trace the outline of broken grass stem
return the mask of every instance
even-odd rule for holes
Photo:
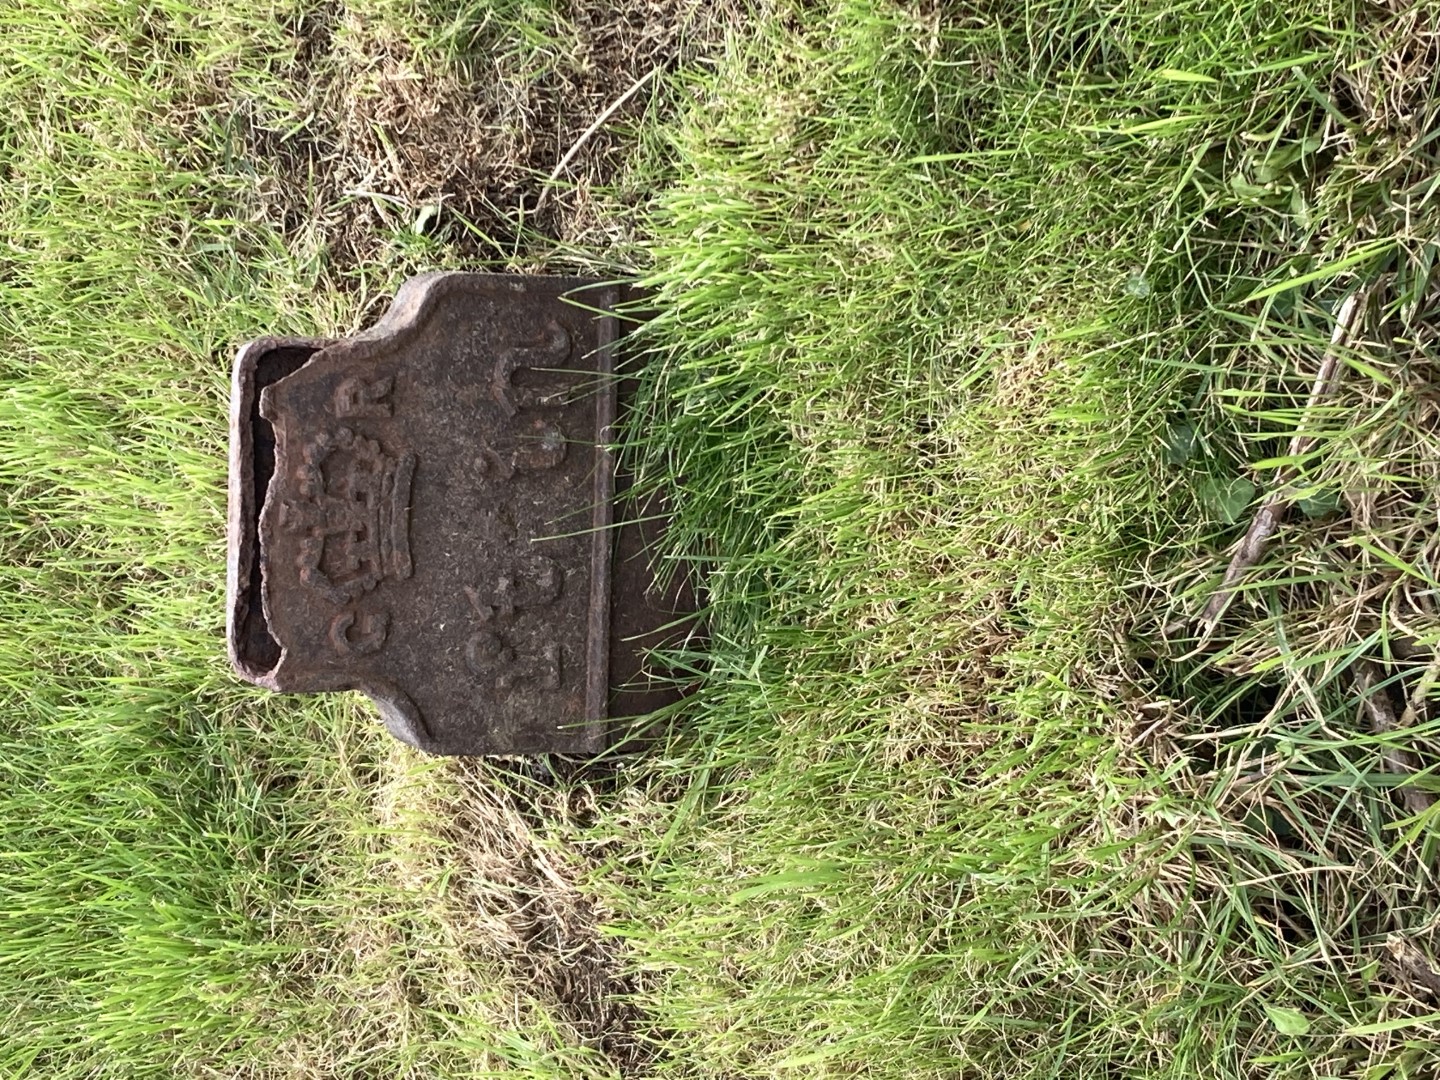
[[[1380,673],[1372,661],[1363,659],[1356,662],[1354,673],[1362,704],[1369,720],[1371,730],[1378,735],[1387,735],[1398,731],[1404,726],[1396,717],[1393,703],[1388,692],[1381,684]],[[1414,753],[1397,746],[1386,746],[1383,751],[1383,761],[1386,770],[1400,777],[1409,777],[1422,770],[1420,763]],[[1399,788],[1407,810],[1411,815],[1418,815],[1430,809],[1434,803],[1433,795],[1407,784]]]
[[[600,114],[575,141],[558,162],[548,177],[536,204],[537,211],[543,205],[551,190],[572,160],[588,140],[603,127],[617,111],[661,71],[661,67],[656,66],[637,80],[608,106]]]

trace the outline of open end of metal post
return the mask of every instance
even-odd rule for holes
[[[245,436],[238,461],[231,463],[239,469],[241,534],[235,555],[236,593],[232,598],[234,627],[231,642],[236,664],[247,677],[259,681],[273,671],[280,659],[280,647],[270,632],[262,603],[265,559],[259,543],[259,519],[275,468],[275,436],[271,423],[260,414],[260,398],[264,388],[297,371],[327,342],[290,339],[270,339],[252,343],[237,361],[237,401],[246,416],[237,418]]]

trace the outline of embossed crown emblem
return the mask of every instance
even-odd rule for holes
[[[415,466],[414,454],[387,455],[378,443],[344,426],[317,435],[303,446],[302,459],[293,472],[299,498],[281,504],[280,528],[303,535],[297,560],[300,582],[337,605],[351,603],[389,577],[406,580],[413,573],[409,539],[410,490]]]

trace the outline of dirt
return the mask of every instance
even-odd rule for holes
[[[336,5],[312,11],[292,28],[294,50],[284,74],[297,93],[290,106],[255,103],[238,119],[242,155],[278,178],[261,187],[265,212],[294,247],[318,249],[335,287],[369,291],[377,272],[416,263],[539,272],[573,272],[613,266],[633,240],[633,225],[614,210],[649,197],[630,185],[633,163],[645,152],[636,137],[636,120],[669,106],[662,76],[716,48],[740,17],[729,5],[687,0],[625,4],[556,3],[553,18],[524,32],[487,16],[473,25],[435,25],[429,43]],[[594,123],[622,98],[624,102],[596,128]],[[358,322],[379,313],[368,304]]]
[[[441,831],[460,860],[450,881],[455,924],[465,929],[477,964],[503,968],[582,1043],[607,1055],[621,1076],[637,1075],[657,1052],[646,1016],[630,999],[636,987],[625,973],[616,940],[601,933],[602,919],[580,884],[598,856],[565,844],[561,838],[587,823],[597,801],[613,786],[613,767],[573,765],[564,761],[453,759],[447,767],[460,795],[454,812],[445,821]]]

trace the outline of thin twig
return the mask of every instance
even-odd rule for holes
[[[1291,484],[1295,470],[1294,463],[1316,445],[1316,436],[1307,433],[1309,415],[1323,400],[1334,392],[1341,369],[1341,353],[1365,309],[1369,293],[1368,287],[1362,287],[1348,296],[1339,309],[1329,345],[1316,372],[1300,424],[1290,443],[1289,454],[1290,462],[1276,472],[1274,491],[1259,509],[1232,557],[1220,584],[1210,598],[1201,616],[1202,641],[1210,637],[1233,599],[1238,582],[1248,570],[1259,564],[1271,540],[1282,523],[1295,499]]]
[[[553,186],[582,147],[633,96],[661,71],[661,66],[656,66],[636,81],[607,107],[598,116],[575,141],[561,158],[550,174],[536,203],[536,210],[543,206],[546,198]]]
[[[1387,691],[1381,686],[1379,672],[1373,662],[1362,659],[1355,664],[1354,672],[1364,709],[1368,716],[1372,732],[1378,735],[1392,734],[1400,730],[1403,725],[1396,718],[1393,703]],[[1400,777],[1409,777],[1422,770],[1419,760],[1412,752],[1397,746],[1386,746],[1382,758],[1386,770]],[[1418,815],[1430,809],[1436,800],[1432,794],[1403,783],[1399,788],[1408,813]]]

